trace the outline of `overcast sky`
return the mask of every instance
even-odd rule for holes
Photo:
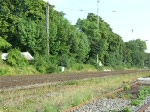
[[[113,30],[113,32],[117,33],[118,34],[122,37],[124,41],[134,40],[136,39],[147,40],[149,41],[146,41],[148,49],[148,52],[150,52],[150,0],[100,0],[99,7],[99,11],[98,15],[102,17],[110,26]],[[66,15],[64,16],[73,24],[75,24],[78,18],[80,18],[82,19],[87,17],[87,14],[92,12],[93,13],[97,14],[97,0],[43,0],[45,1],[49,1],[50,4],[55,5],[55,10],[59,11],[63,11]]]

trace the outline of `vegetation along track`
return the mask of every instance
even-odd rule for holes
[[[40,86],[48,85],[52,84],[59,83],[67,81],[74,80],[84,79],[96,77],[103,77],[113,75],[124,74],[140,72],[150,71],[148,70],[125,70],[123,71],[113,71],[97,72],[84,72],[76,73],[60,74],[56,74],[40,75],[30,75],[14,76],[0,76],[0,91],[10,90],[15,89],[23,89],[35,87]]]

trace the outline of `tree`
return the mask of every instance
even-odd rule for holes
[[[62,56],[64,55],[68,57],[69,58],[73,59],[73,58],[78,62],[84,62],[88,55],[87,55],[89,51],[89,44],[87,36],[83,33],[78,30],[75,26],[72,26],[68,20],[64,18],[64,13],[55,11],[52,8],[50,11],[51,15],[50,20],[51,27],[50,28],[50,54],[53,55]]]
[[[96,60],[97,54],[99,59],[103,64],[103,65],[108,66],[114,66],[112,67],[119,66],[123,66],[124,62],[124,53],[125,45],[121,37],[117,34],[113,32],[108,23],[106,23],[103,19],[99,17],[100,21],[99,26],[97,23],[97,17],[95,14],[91,13],[89,13],[87,17],[87,19],[82,19],[84,20],[78,19],[76,26],[78,27],[79,31],[84,33],[87,35],[89,42],[90,48],[89,57],[87,61],[88,62],[92,62],[89,60],[95,60],[96,63]]]
[[[11,44],[9,43],[4,39],[0,36],[0,52],[4,50],[6,50],[11,47]]]
[[[141,39],[135,39],[137,40],[132,40],[128,42],[124,43],[126,44],[126,48],[127,50],[126,51],[128,55],[129,53],[128,58],[131,57],[131,64],[132,66],[143,67],[143,65],[146,55],[145,51],[146,49],[146,45],[145,41],[139,40]],[[126,61],[129,62],[129,59],[128,61],[126,57]]]
[[[70,30],[72,30],[72,34],[70,34],[68,42],[69,45],[70,43],[70,54],[71,52],[73,57],[74,56],[77,62],[80,63],[85,63],[86,59],[88,58],[88,54],[90,50],[89,43],[89,41],[87,37],[84,33],[79,31],[74,28],[72,29]]]
[[[144,67],[149,67],[150,69],[150,53],[146,53],[146,57],[144,61]]]
[[[1,1],[0,12],[1,10],[0,17],[0,33],[2,34],[1,36],[9,42],[12,46],[12,48],[18,48],[22,51],[26,51],[26,50],[32,53],[33,54],[36,52],[43,53],[45,48],[44,47],[45,44],[43,44],[45,39],[44,39],[46,34],[44,30],[45,30],[45,11],[46,3],[43,1],[39,0],[33,1],[29,0],[25,0],[19,1],[21,0],[15,0],[11,1],[9,0],[4,0],[6,1]]]
[[[44,23],[39,21],[37,24],[35,21],[27,20],[29,21],[25,20],[23,21],[21,21],[18,26],[18,31],[19,29],[18,36],[19,34],[18,39],[16,36],[16,40],[17,38],[19,42],[17,46],[23,51],[28,51],[33,54],[38,53],[42,54],[46,53],[46,33],[45,28],[43,24]]]
[[[114,66],[112,67],[118,66],[122,66],[123,64],[123,55],[124,43],[121,37],[118,35],[114,33],[112,33],[108,38],[108,49],[106,55],[104,57],[105,61],[105,65],[108,66]]]

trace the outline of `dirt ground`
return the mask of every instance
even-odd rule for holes
[[[0,76],[0,90],[8,89],[10,88],[14,88],[20,86],[25,86],[37,84],[50,83],[58,82],[62,82],[72,80],[76,80],[89,78],[98,77],[103,77],[111,75],[126,74],[139,72],[143,72],[143,70],[127,70],[123,71],[112,71],[96,72],[83,72],[71,73],[55,74],[38,75],[29,75],[13,76]]]

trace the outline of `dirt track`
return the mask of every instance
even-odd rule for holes
[[[1,91],[7,89],[19,87],[21,87],[20,89],[26,86],[33,85],[39,84],[37,85],[48,83],[62,82],[72,80],[76,80],[89,78],[98,77],[102,77],[112,75],[122,74],[126,74],[140,72],[145,72],[145,70],[127,70],[129,71],[125,70],[127,71],[113,71],[97,72],[86,72],[76,73],[60,74],[56,74],[40,75],[30,75],[14,76],[0,76],[0,89]]]

